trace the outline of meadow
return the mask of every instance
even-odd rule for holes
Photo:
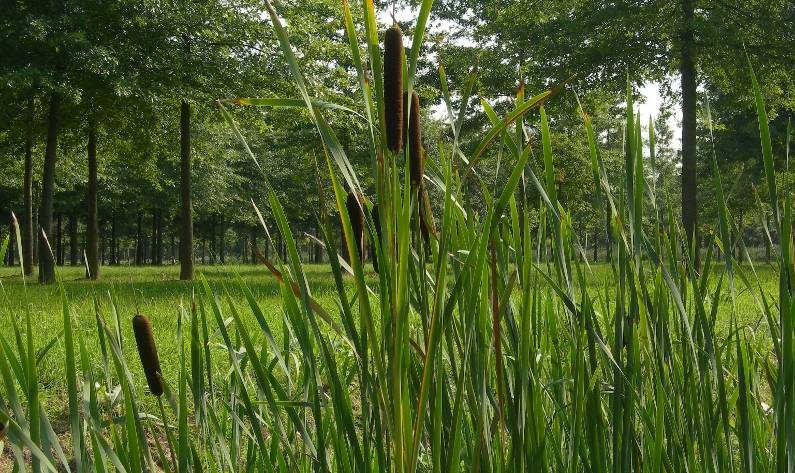
[[[155,328],[154,333],[166,379],[174,379],[178,376],[177,323],[181,307],[189,308],[193,297],[201,288],[198,283],[179,280],[179,267],[173,264],[158,267],[117,266],[107,267],[100,282],[86,280],[82,266],[62,266],[57,269],[59,285],[40,285],[30,281],[24,283],[18,268],[0,267],[1,327],[12,327],[10,316],[21,320],[27,305],[33,320],[34,339],[36,347],[47,347],[38,372],[41,383],[45,386],[45,406],[52,418],[66,415],[66,393],[62,312],[63,308],[62,289],[71,313],[76,337],[80,337],[86,345],[93,366],[101,365],[101,353],[95,317],[98,310],[107,317],[112,298],[123,324],[120,328],[123,339],[133,341],[131,319],[136,313],[146,314]],[[262,265],[199,265],[196,272],[205,277],[213,289],[219,292],[229,291],[232,302],[240,308],[245,307],[246,301],[236,281],[238,275],[251,290],[270,324],[277,342],[282,342],[283,317],[278,280]],[[740,324],[749,328],[757,335],[756,343],[761,352],[771,342],[766,320],[748,291],[738,291],[736,303]],[[336,291],[330,267],[326,265],[305,265],[309,286],[314,297],[330,314],[335,314]],[[586,281],[586,289],[597,301],[604,297],[604,291],[614,285],[615,277],[608,263],[590,263]],[[754,268],[759,278],[760,287],[773,302],[777,288],[777,269],[757,261]],[[153,398],[144,395],[148,389],[141,366],[136,363],[129,363],[138,394],[151,408],[156,407]],[[730,319],[730,301],[727,296],[720,301],[717,326],[719,332],[725,335]],[[255,318],[241,311],[256,343],[262,343]],[[135,345],[131,342],[124,345],[125,356],[133,361],[137,356]],[[377,275],[369,266],[366,279],[370,284],[377,282]],[[718,265],[713,269],[712,284],[724,268]],[[354,285],[349,275],[345,281],[347,290],[354,291]]]
[[[460,141],[478,69],[455,95],[461,101],[456,114],[443,65],[439,66],[440,90],[450,121],[433,160],[425,153],[420,100],[414,86],[432,1],[424,0],[419,8],[411,49],[405,49],[399,24],[385,30],[382,51],[373,2],[363,2],[363,45],[348,2],[342,4],[344,29],[356,79],[372,184],[365,186],[323,112],[341,107],[313,97],[286,26],[270,1],[264,5],[299,99],[243,98],[218,101],[219,111],[250,160],[266,196],[254,202],[257,218],[269,235],[279,234],[287,257],[257,257],[262,266],[202,266],[193,282],[177,282],[177,267],[107,268],[99,282],[83,282],[83,268],[60,268],[56,285],[25,284],[9,270],[3,269],[0,346],[0,418],[14,471],[177,472],[445,472],[562,471],[590,473],[759,471],[784,473],[795,469],[795,259],[791,193],[777,178],[770,128],[761,86],[748,59],[749,86],[756,104],[766,203],[772,216],[764,231],[776,247],[773,264],[752,263],[736,221],[730,215],[716,152],[710,162],[716,217],[698,234],[674,216],[672,201],[658,192],[654,125],[642,128],[630,81],[624,103],[622,176],[611,181],[588,110],[579,107],[592,177],[595,216],[610,235],[612,261],[590,265],[575,221],[558,193],[561,181],[546,103],[569,91],[565,81],[529,96],[520,86],[503,117],[481,96],[487,124],[469,147]],[[325,249],[328,266],[305,265],[272,170],[255,154],[238,124],[237,107],[295,107],[306,111],[323,147],[314,164],[318,201],[316,236]],[[497,145],[501,146],[496,168],[477,165]],[[379,270],[363,260],[365,246],[370,247]],[[471,190],[478,191],[482,206],[471,204]],[[707,102],[705,126],[712,126]]]

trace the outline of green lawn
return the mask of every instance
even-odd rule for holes
[[[178,280],[179,266],[147,267],[103,267],[102,280],[94,282],[83,280],[83,267],[67,267],[57,269],[75,324],[75,335],[85,343],[98,371],[101,361],[95,318],[94,300],[98,301],[101,312],[108,322],[112,323],[109,293],[113,293],[120,319],[125,355],[138,388],[143,392],[145,382],[136,351],[130,322],[136,311],[147,315],[152,323],[166,380],[173,384],[178,374],[178,353],[176,349],[177,323],[180,305],[190,308],[191,293],[195,289],[200,295],[201,285]],[[24,306],[30,307],[38,349],[45,346],[62,333],[63,323],[58,285],[42,286],[33,281],[24,286],[17,270],[3,266],[0,270],[2,302],[0,306],[0,324],[2,335],[14,346],[11,316],[22,320]],[[227,291],[255,334],[260,331],[243,297],[235,277],[238,273],[255,295],[278,340],[282,330],[279,290],[276,280],[264,266],[230,265],[226,266],[199,266],[196,274],[204,275],[217,293]],[[65,405],[65,372],[63,347],[60,338],[39,365],[45,405],[56,415]],[[306,265],[312,294],[332,315],[336,314],[336,292],[329,268],[324,265]],[[738,321],[757,328],[761,343],[769,343],[768,329],[748,291],[738,287]],[[591,265],[591,276],[588,280],[589,291],[597,296],[608,287],[612,292],[613,276],[608,265]],[[760,263],[755,268],[766,295],[776,294],[777,281],[774,269]],[[728,326],[726,316],[730,302],[727,295],[719,309],[717,333],[724,333]],[[374,273],[368,272],[372,287],[377,287]],[[226,357],[226,350],[218,348],[216,355]],[[346,284],[352,284],[352,280],[346,279]]]

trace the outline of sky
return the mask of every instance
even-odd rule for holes
[[[650,115],[656,118],[662,105],[664,100],[660,93],[660,83],[656,82],[646,82],[639,91],[641,95],[645,97],[645,103],[638,104],[638,112],[640,113],[642,126],[644,131],[648,128],[647,123]],[[681,108],[674,106],[674,114],[669,120],[669,124],[673,132],[673,141],[670,146],[675,150],[681,150]],[[673,84],[674,91],[678,91],[678,84]]]

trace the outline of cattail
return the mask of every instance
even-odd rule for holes
[[[150,323],[146,316],[139,314],[134,317],[132,322],[138,350],[141,361],[150,390],[153,395],[158,396],[163,395],[163,387],[161,377],[161,369],[156,347],[154,340]]]
[[[408,145],[409,151],[409,156],[410,180],[412,189],[416,189],[421,184],[424,171],[424,160],[422,146],[422,137],[420,119],[419,97],[415,91],[412,92],[408,124],[409,141]],[[406,93],[404,96],[404,108],[409,106]]]
[[[419,204],[420,228],[425,246],[426,252],[430,250],[430,234],[436,235],[436,230],[435,221],[433,216],[430,202],[430,198],[425,188],[424,184],[420,183],[419,197],[420,201]]]
[[[381,240],[381,228],[379,212],[378,206],[377,204],[372,207],[371,214],[373,222],[375,229],[376,237],[380,243]],[[377,274],[379,270],[378,263],[378,258],[377,251],[375,246],[373,246],[372,258],[373,268]]]
[[[5,437],[7,432],[8,424],[7,422],[0,421],[0,441],[2,441]]]
[[[403,143],[403,127],[404,105],[402,101],[403,89],[403,61],[404,51],[402,33],[396,25],[386,31],[384,39],[384,105],[387,147],[396,154],[401,148]]]
[[[346,202],[346,207],[351,224],[353,235],[360,258],[362,257],[363,241],[364,216],[360,201],[354,192],[350,192],[347,197]]]

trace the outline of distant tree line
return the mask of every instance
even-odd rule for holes
[[[281,242],[268,242],[251,204],[256,203],[270,226],[263,176],[220,115],[216,100],[240,97],[297,97],[260,0],[178,0],[170,2],[75,0],[18,0],[0,16],[0,204],[0,237],[9,233],[11,211],[18,219],[25,273],[47,283],[55,281],[54,264],[85,264],[88,278],[100,278],[102,265],[179,263],[181,279],[193,279],[193,263],[253,262],[252,245],[264,252],[281,251]],[[444,63],[451,87],[462,88],[474,63],[479,65],[471,101],[486,100],[501,114],[521,86],[531,95],[575,74],[570,86],[595,122],[608,171],[619,182],[623,165],[623,97],[628,76],[636,90],[648,80],[662,84],[666,104],[653,119],[657,136],[655,172],[646,178],[654,185],[660,209],[671,203],[673,217],[681,221],[690,237],[708,232],[715,213],[708,162],[714,146],[726,182],[734,183],[727,195],[732,216],[752,244],[768,247],[777,235],[764,233],[765,215],[757,212],[756,195],[765,202],[764,188],[756,189],[762,170],[745,54],[755,65],[769,103],[779,177],[787,183],[783,131],[795,107],[795,4],[785,0],[704,0],[609,2],[556,0],[528,7],[524,1],[436,0],[433,17],[449,20],[429,33],[429,51],[420,61],[418,90],[426,115],[425,147],[430,159],[436,159],[436,142],[451,138],[434,106],[440,103],[439,64]],[[330,183],[314,176],[323,151],[306,113],[296,108],[239,108],[226,104],[282,200],[307,259],[320,262],[324,253],[311,238],[320,209],[317,182],[326,193]],[[358,109],[353,63],[343,37],[341,3],[336,0],[298,0],[277,5],[288,26],[314,96]],[[558,191],[595,259],[612,255],[605,213],[595,203],[584,132],[575,95],[569,92],[547,104],[553,124]],[[370,185],[364,124],[355,114],[331,109],[327,115],[366,187]],[[476,168],[484,183],[497,182],[511,168],[496,145]],[[490,121],[480,106],[473,106],[462,127],[462,145],[473,147]],[[682,136],[675,136],[668,122],[677,107],[682,111]],[[539,196],[523,183],[524,203],[537,207]],[[710,139],[703,103],[711,102],[714,143]],[[416,1],[404,0],[378,8],[416,8]],[[527,137],[539,136],[532,118],[526,119]],[[476,208],[479,194],[471,180],[467,192]],[[414,24],[400,24],[409,38]],[[11,251],[5,264],[17,264]],[[362,5],[352,1],[355,16]],[[681,139],[681,153],[673,144]]]

